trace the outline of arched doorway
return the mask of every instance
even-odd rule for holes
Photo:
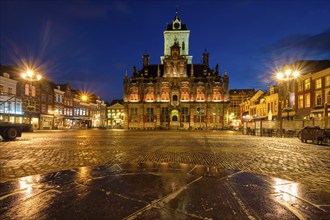
[[[173,109],[170,114],[170,126],[172,127],[176,127],[180,126],[180,120],[179,122],[180,114],[178,109]]]

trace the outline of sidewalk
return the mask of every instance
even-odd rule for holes
[[[220,169],[197,165],[160,163],[145,163],[139,164],[134,163],[130,164],[119,164],[94,167],[85,167],[43,175],[34,175],[13,180],[0,184],[0,219],[330,219],[330,194],[318,191],[313,191],[303,185],[289,181],[258,174],[233,170]]]

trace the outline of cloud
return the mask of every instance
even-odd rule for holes
[[[330,58],[330,29],[326,30],[326,31],[319,33],[315,35],[305,34],[292,34],[270,45],[261,49],[265,53],[285,53],[295,51],[299,51],[303,53],[311,53],[315,55],[318,54],[322,55],[326,55]]]
[[[255,78],[258,83],[266,85],[275,84],[276,82],[275,73],[278,68],[286,64],[294,63],[297,60],[313,60],[330,59],[330,28],[320,33],[314,34],[292,34],[288,35],[284,38],[280,39],[273,43],[269,45],[265,46],[261,48],[254,54],[253,58],[255,62],[251,62],[252,69],[254,68],[251,72],[255,73]],[[258,65],[253,64],[257,63]]]

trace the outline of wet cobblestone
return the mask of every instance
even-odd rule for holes
[[[36,174],[42,174],[79,167],[123,163],[143,163],[147,162],[162,163],[181,163],[239,170],[259,173],[303,183],[314,188],[320,188],[330,193],[330,147],[302,143],[296,138],[280,138],[247,136],[241,135],[236,132],[226,131],[137,131],[85,130],[81,131],[53,131],[29,133],[24,133],[23,137],[11,142],[0,142],[0,181]]]

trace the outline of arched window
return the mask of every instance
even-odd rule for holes
[[[178,96],[177,95],[173,95],[173,99],[172,97],[173,101],[178,101]]]
[[[178,121],[178,118],[175,114],[172,118],[172,121]]]

